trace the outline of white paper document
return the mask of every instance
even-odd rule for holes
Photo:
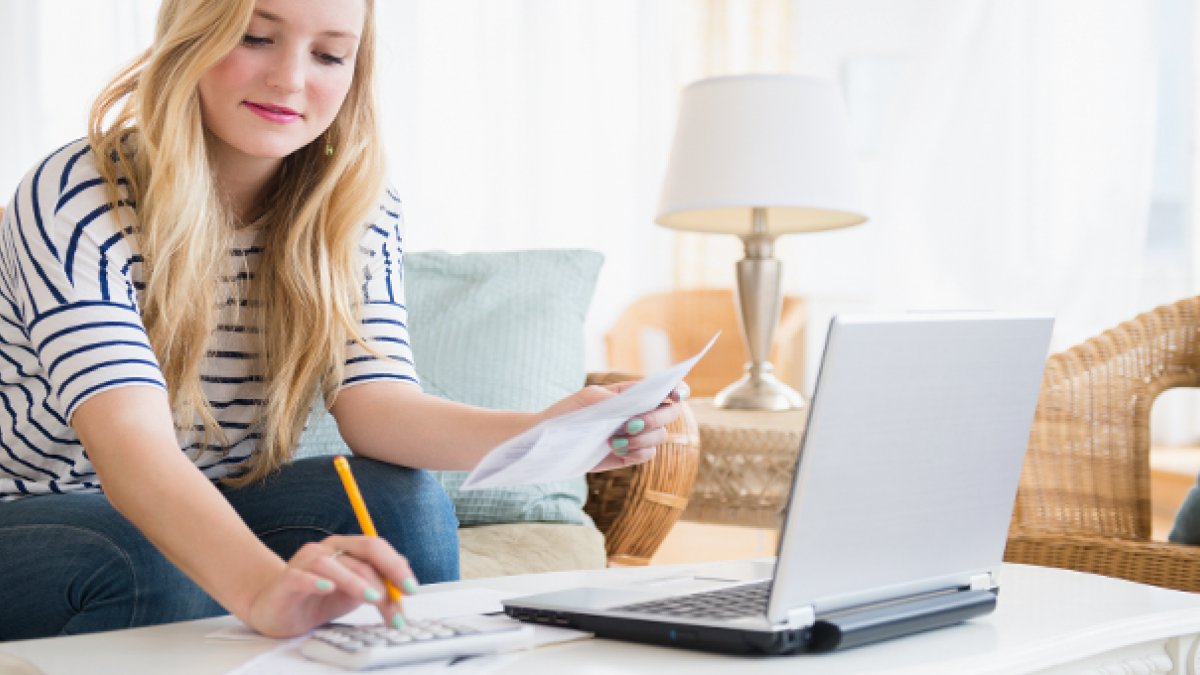
[[[460,489],[466,490],[561,480],[577,477],[591,470],[612,451],[608,443],[609,437],[626,423],[630,418],[654,409],[661,404],[717,339],[719,332],[695,356],[641,380],[619,395],[544,422],[498,446],[489,452],[464,481]]]

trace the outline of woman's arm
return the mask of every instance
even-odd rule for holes
[[[332,410],[343,438],[355,454],[406,466],[438,470],[472,470],[492,448],[543,421],[598,402],[618,393],[633,383],[623,383],[609,387],[587,386],[538,413],[489,410],[448,401],[422,392],[414,386],[387,380],[381,380],[348,387],[339,392]],[[641,430],[631,433],[620,429],[613,439],[625,439],[625,446],[614,445],[614,453],[595,468],[601,470],[643,462],[653,457],[654,448],[666,440],[665,425],[677,418],[678,410],[673,404],[665,404],[657,409],[637,416],[642,423]],[[678,391],[671,396],[678,401]]]
[[[502,411],[479,408],[442,399],[424,393],[414,386],[384,380],[354,385],[339,392],[332,410],[343,438],[355,454],[406,466],[438,470],[468,470],[474,467],[491,448],[537,424],[542,417],[537,413]]]
[[[360,605],[369,582],[327,556],[335,547],[347,550],[398,582],[411,575],[406,562],[383,542],[359,537],[337,537],[334,546],[309,544],[286,563],[256,538],[212,483],[179,450],[165,391],[150,387],[125,387],[101,392],[81,404],[71,421],[97,472],[109,501],[147,537],[164,555],[224,607],[258,632],[275,637],[296,635]],[[378,604],[388,618],[398,610],[385,599]],[[317,583],[322,579],[333,582],[334,586]]]

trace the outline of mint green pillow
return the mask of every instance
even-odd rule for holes
[[[415,252],[404,255],[405,293],[408,307],[410,340],[421,385],[427,393],[472,405],[509,410],[540,410],[581,387],[585,379],[583,325],[603,258],[598,252],[582,250],[551,249],[488,253],[453,254],[438,252]],[[583,507],[587,492],[586,478],[532,485],[474,491],[458,490],[466,472],[434,472],[454,502],[461,526],[532,521],[578,523],[589,522]],[[330,414],[317,410],[301,441],[297,457],[347,452]]]

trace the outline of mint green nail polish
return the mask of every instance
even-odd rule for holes
[[[418,589],[418,584],[415,579],[411,577],[404,578],[401,585],[403,590],[406,594],[412,595],[416,593]]]
[[[628,439],[622,438],[616,438],[611,441],[611,445],[614,450],[616,450],[620,455],[620,451],[626,449],[629,443]]]
[[[366,601],[372,603],[380,601],[383,598],[380,592],[373,588],[367,587],[364,591],[364,596]]]
[[[619,449],[614,452],[614,454],[620,457],[623,457],[627,455],[628,451],[627,449]]]
[[[401,613],[396,613],[392,618],[392,622],[393,627],[397,629],[403,629],[406,625],[406,621],[404,617]]]
[[[626,433],[631,434],[636,434],[642,431],[645,427],[645,423],[641,418],[636,418],[629,421],[626,425]]]
[[[334,585],[332,581],[325,579],[318,579],[315,583],[315,587],[320,591],[329,591],[334,589]]]

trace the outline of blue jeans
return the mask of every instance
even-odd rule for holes
[[[1193,485],[1189,490],[1177,513],[1171,530],[1168,536],[1168,540],[1174,543],[1192,545],[1200,545],[1200,486]]]
[[[0,641],[84,633],[224,615],[226,611],[158,552],[101,494],[66,494],[29,497],[0,504]],[[417,578],[423,584],[459,578],[457,528],[453,507],[441,486],[428,473],[363,458],[349,459],[380,536],[407,557]],[[359,526],[329,456],[295,461],[260,484],[238,489],[220,487],[223,494],[259,539],[286,560],[302,545],[335,534],[359,534]]]

